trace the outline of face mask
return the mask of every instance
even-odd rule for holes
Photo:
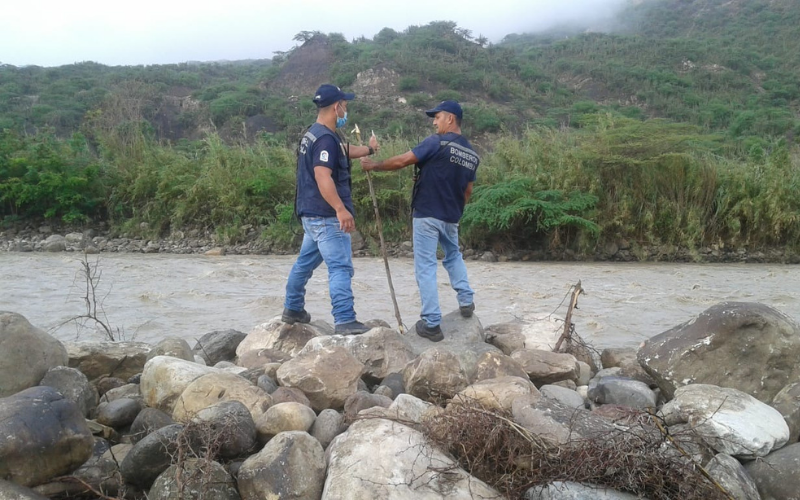
[[[343,117],[339,117],[338,114],[338,110],[337,113],[336,128],[339,128],[344,127],[347,121],[347,112],[346,110]]]

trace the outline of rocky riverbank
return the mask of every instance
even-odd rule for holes
[[[792,499],[800,489],[800,365],[800,325],[781,313],[758,303],[721,303],[694,319],[648,340],[639,349],[609,348],[598,354],[573,337],[554,353],[561,329],[516,322],[482,327],[477,314],[464,319],[457,310],[443,318],[444,341],[434,344],[411,333],[401,334],[379,320],[370,321],[371,331],[359,336],[337,336],[326,322],[288,325],[275,318],[244,333],[233,330],[208,332],[191,347],[183,339],[167,338],[157,344],[86,342],[61,343],[16,313],[0,311],[0,498],[260,499],[264,498],[333,499],[572,499],[576,498],[649,499]]]
[[[244,235],[238,243],[225,243],[215,233],[194,228],[173,232],[169,237],[148,239],[109,229],[103,222],[92,228],[69,227],[51,224],[20,223],[0,231],[0,252],[54,252],[167,253],[178,254],[243,255],[292,254],[297,250],[261,237],[261,232],[253,227],[243,228]],[[517,261],[595,261],[630,262],[639,261],[729,263],[800,263],[800,254],[785,248],[750,251],[715,245],[693,250],[668,245],[652,246],[633,245],[626,240],[604,244],[592,254],[581,254],[570,249],[558,248],[551,249],[495,251],[465,248],[463,254],[466,259],[490,262]],[[369,242],[357,231],[353,236],[353,249],[355,257],[380,255],[376,242]],[[394,257],[413,257],[412,241],[388,242],[387,254]],[[294,244],[298,247],[302,237],[298,226]]]

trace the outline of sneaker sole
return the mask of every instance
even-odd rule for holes
[[[311,322],[309,321],[303,321],[299,319],[282,316],[281,321],[287,324],[292,325],[296,323],[307,324]]]

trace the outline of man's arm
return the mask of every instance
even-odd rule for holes
[[[351,159],[363,158],[369,155],[379,151],[380,147],[378,143],[377,139],[374,135],[370,137],[369,146],[358,146],[348,145],[348,157]],[[371,154],[370,149],[373,149]]]
[[[418,162],[416,155],[411,151],[408,152],[388,158],[388,159],[377,162],[371,159],[367,158],[361,160],[362,170],[367,171],[391,171],[400,169]]]
[[[336,212],[337,219],[339,220],[341,230],[347,233],[352,232],[355,228],[353,215],[348,211],[338,194],[335,184],[332,178],[332,170],[324,166],[314,166],[315,181],[323,198]]]

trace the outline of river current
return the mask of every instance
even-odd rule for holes
[[[515,262],[493,263],[467,261],[470,283],[475,291],[476,313],[484,326],[516,320],[534,322],[550,316],[564,319],[571,286],[580,280],[585,291],[572,318],[577,332],[597,347],[637,347],[641,342],[690,319],[716,303],[727,301],[759,302],[778,309],[796,320],[800,314],[800,266],[773,264],[557,263],[545,262]],[[296,256],[232,256],[116,254],[89,255],[90,266],[99,273],[95,301],[105,314],[106,322],[128,340],[155,343],[166,336],[184,337],[193,347],[195,339],[213,330],[234,329],[246,332],[281,313],[285,281]],[[0,310],[22,313],[30,322],[62,340],[102,340],[93,326],[69,320],[86,312],[86,281],[83,277],[80,253],[1,253],[0,258]],[[353,286],[359,320],[383,319],[393,326],[397,325],[381,258],[356,258]],[[390,266],[403,322],[411,327],[418,318],[420,304],[411,259],[390,259]],[[306,308],[314,318],[332,323],[324,264],[316,271],[307,288]],[[452,289],[441,265],[438,274],[440,300],[444,314],[458,308]]]

